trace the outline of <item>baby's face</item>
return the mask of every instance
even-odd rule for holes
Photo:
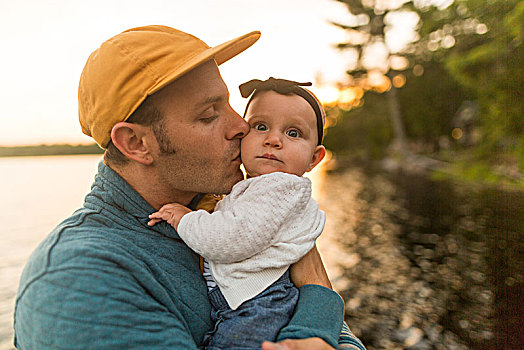
[[[241,141],[241,158],[247,173],[251,177],[274,172],[283,172],[302,176],[305,172],[310,170],[321,161],[325,153],[324,147],[317,145],[316,115],[313,109],[303,98],[297,95],[282,95],[272,91],[265,91],[256,95],[249,105],[245,118],[250,126],[250,131]]]

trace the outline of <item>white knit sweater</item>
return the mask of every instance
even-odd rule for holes
[[[202,209],[183,216],[178,227],[178,233],[190,248],[209,260],[213,277],[231,308],[236,309],[239,305],[260,293],[281,277],[291,264],[297,261],[312,248],[316,239],[322,231],[325,223],[325,213],[318,210],[318,205],[311,197],[311,183],[309,179],[285,173],[272,173],[242,181],[236,184],[229,195],[219,202],[214,212],[210,214]]]

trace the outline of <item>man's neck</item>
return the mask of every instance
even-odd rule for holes
[[[187,206],[198,193],[178,191],[170,188],[164,184],[157,180],[157,176],[153,170],[146,167],[129,164],[122,166],[115,166],[105,162],[105,164],[118,174],[121,177],[147,202],[156,210],[160,209],[164,205],[168,203],[178,203]]]

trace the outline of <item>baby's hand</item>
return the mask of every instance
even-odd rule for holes
[[[148,223],[149,226],[152,226],[159,222],[163,220],[167,221],[168,223],[176,229],[178,228],[178,225],[182,217],[186,214],[191,212],[190,209],[182,205],[175,203],[170,203],[172,204],[167,204],[162,207],[156,212],[148,216],[151,220]]]

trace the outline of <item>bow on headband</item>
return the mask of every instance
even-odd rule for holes
[[[307,90],[300,86],[312,86],[311,82],[302,83],[283,79],[276,79],[271,77],[264,81],[254,79],[240,85],[239,87],[242,97],[246,98],[252,95],[246,106],[245,112],[247,110],[251,101],[257,92],[271,90],[284,95],[296,94],[306,100],[315,112],[317,123],[318,145],[321,145],[323,136],[324,114],[323,107],[315,96]]]
[[[239,87],[242,97],[246,98],[250,96],[255,90],[272,90],[278,92],[282,94],[288,94],[292,93],[300,86],[310,86],[313,84],[311,82],[301,83],[293,81],[282,79],[276,79],[271,76],[268,80],[262,81],[258,79],[254,79],[240,85]]]

